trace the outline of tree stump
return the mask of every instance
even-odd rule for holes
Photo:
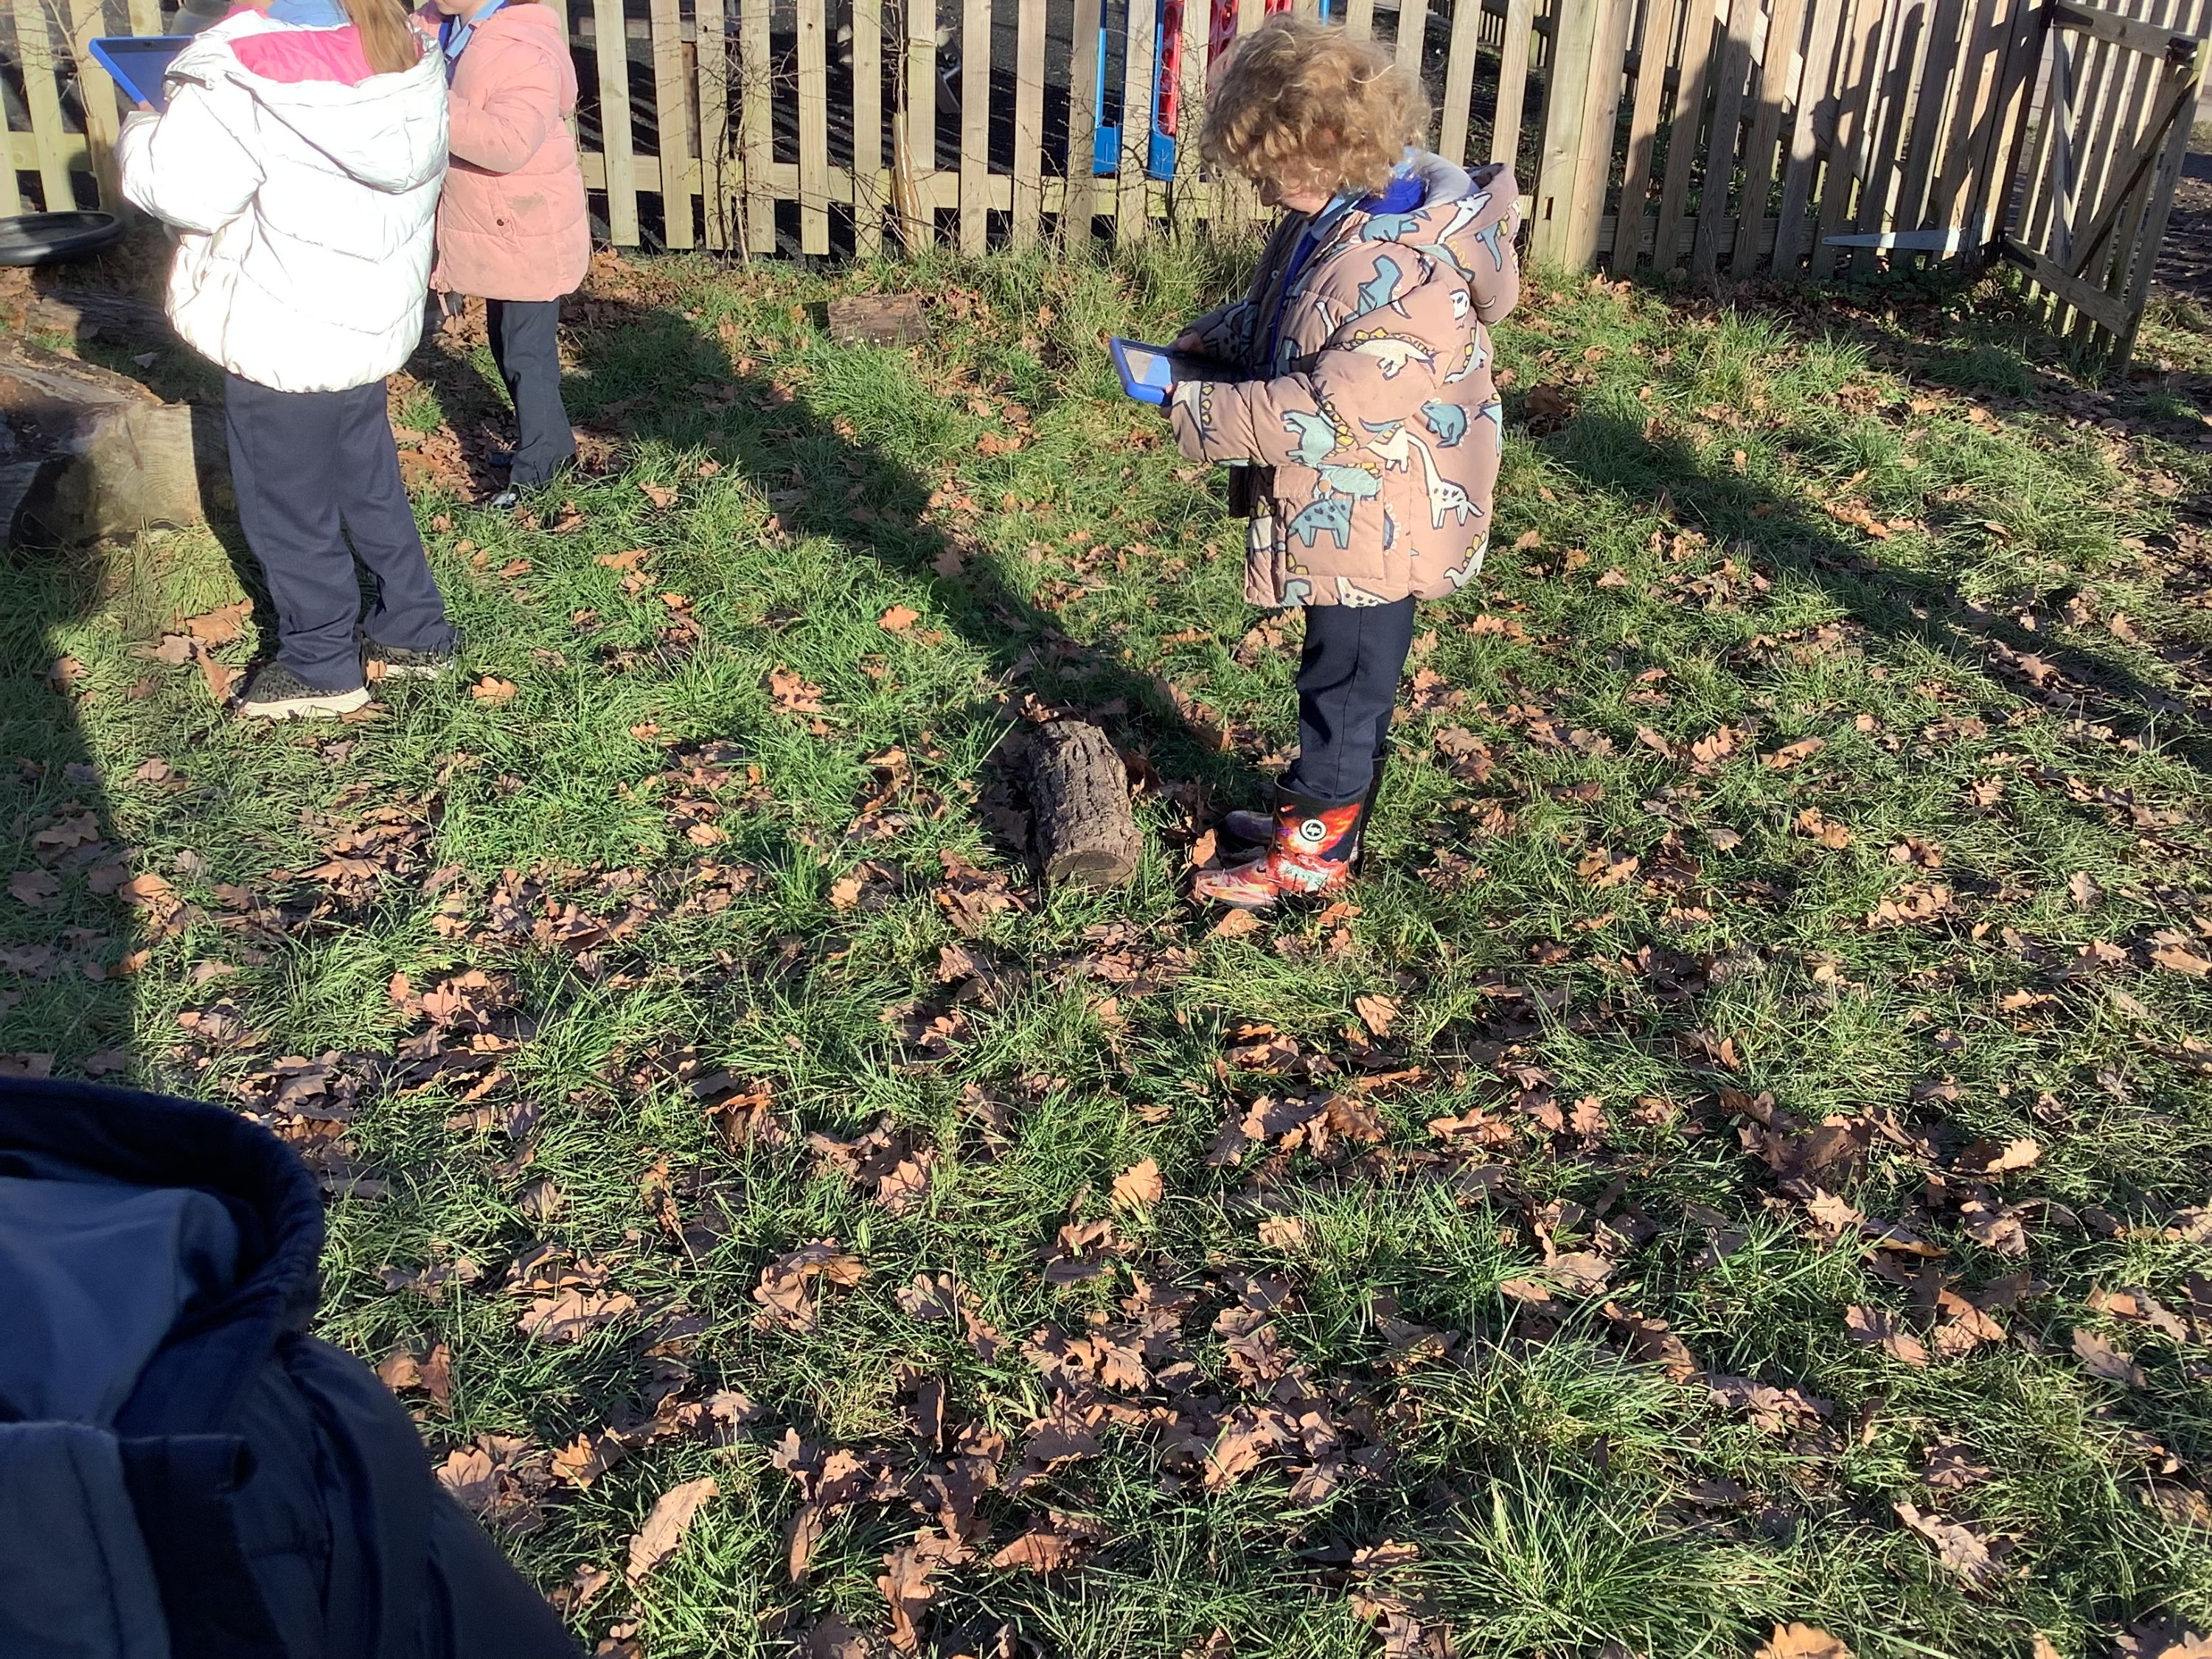
[[[179,526],[205,522],[207,497],[223,476],[219,412],[166,403],[130,379],[23,341],[0,341],[0,530],[9,545],[61,545],[136,532],[150,525]]]
[[[1142,839],[1132,814],[1127,772],[1122,760],[1103,732],[1088,722],[1070,720],[1045,725],[1032,734],[1027,762],[1033,842],[1045,881],[1097,888],[1125,885],[1135,874]]]

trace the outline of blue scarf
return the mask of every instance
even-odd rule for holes
[[[273,21],[295,27],[333,27],[346,26],[351,20],[338,0],[272,0],[266,15]]]

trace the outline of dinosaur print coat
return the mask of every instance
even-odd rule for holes
[[[1486,327],[1508,313],[1518,295],[1516,183],[1503,165],[1468,174],[1435,155],[1419,155],[1382,196],[1328,218],[1301,264],[1297,256],[1312,218],[1289,215],[1271,237],[1249,297],[1192,324],[1206,353],[1252,376],[1176,385],[1168,410],[1178,445],[1191,459],[1252,464],[1257,491],[1248,551],[1247,598],[1256,605],[1386,605],[1409,596],[1438,598],[1463,588],[1480,570],[1504,433]]]

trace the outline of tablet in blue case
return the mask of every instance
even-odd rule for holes
[[[1166,348],[1113,337],[1109,341],[1109,350],[1127,395],[1139,401],[1155,404],[1164,404],[1173,385],[1186,380],[1231,378],[1225,366],[1208,360],[1175,354]]]
[[[165,107],[164,75],[168,65],[190,42],[190,36],[157,36],[154,37],[102,37],[89,41],[89,53],[112,77],[128,99],[149,105],[158,112]]]

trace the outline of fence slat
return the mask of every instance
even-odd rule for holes
[[[1961,225],[1973,226],[1976,222],[1971,205],[1973,171],[1985,141],[1986,126],[1991,112],[2002,42],[2001,19],[2005,0],[1977,0],[1966,26],[1956,75],[1957,87],[1951,123],[1940,149],[1941,161],[1931,187],[1930,209]]]
[[[730,167],[728,106],[730,76],[727,16],[724,0],[699,0],[699,20],[696,35],[696,79],[700,126],[700,183],[705,246],[721,251],[732,246],[732,186],[733,169]]]
[[[1597,0],[1599,15],[1593,40],[1594,53],[1587,77],[1583,81],[1582,137],[1574,160],[1571,206],[1565,245],[1566,256],[1577,269],[1594,264],[1600,250],[1600,225],[1612,160],[1634,0]],[[1562,81],[1570,90],[1575,83]]]
[[[988,210],[990,175],[988,139],[990,105],[991,0],[962,0],[960,187],[958,246],[963,254],[980,255],[988,246]]]
[[[853,120],[853,167],[855,179],[854,240],[856,255],[863,259],[877,256],[881,251],[886,202],[884,186],[883,36],[881,0],[852,0]]]
[[[1046,0],[1019,0],[1017,26],[1017,82],[1013,129],[1012,219],[1010,240],[1016,248],[1027,248],[1037,240],[1041,229],[1042,207],[1041,176],[1043,142],[1042,117],[1044,95]]]
[[[1986,140],[1976,172],[1970,222],[1987,226],[1991,241],[2011,228],[2013,198],[2027,137],[2033,76],[2040,58],[2044,33],[2039,12],[2025,5],[2014,5],[2006,11],[2002,57]]]
[[[1929,191],[1938,152],[1938,142],[1953,102],[1954,83],[1960,57],[1964,0],[1940,0],[1935,8],[1926,49],[1914,82],[1917,96],[1899,188],[1893,209],[1894,223],[1900,228],[1942,228],[1929,216],[1945,212],[1949,204],[1932,202]]]
[[[1717,43],[1714,0],[1686,0],[1680,70],[1668,131],[1667,163],[1654,235],[1654,270],[1665,270],[1675,265],[1683,256],[1669,239],[1670,228],[1680,225],[1685,215],[1692,167],[1700,152],[1700,127]]]
[[[801,252],[808,256],[827,254],[830,249],[828,208],[828,104],[824,0],[797,0],[798,113]]]
[[[1610,264],[1613,276],[1623,276],[1634,268],[1644,231],[1669,46],[1679,9],[1675,0],[1645,0],[1645,24],[1640,39],[1626,159]],[[1462,0],[1462,14],[1477,9]]]
[[[1720,228],[1725,222],[1734,158],[1741,138],[1741,115],[1751,66],[1753,31],[1757,22],[1757,0],[1731,0],[1725,43],[1718,49],[1715,100],[1707,146],[1696,238],[1692,255],[1692,271],[1698,279],[1710,281],[1717,276]]]
[[[1072,43],[1068,147],[1066,162],[1066,186],[1060,231],[1064,246],[1087,250],[1092,235],[1097,196],[1095,173],[1096,138],[1099,116],[1097,81],[1100,71],[1101,0],[1074,0]]]
[[[66,153],[63,145],[64,125],[58,95],[58,65],[49,21],[40,0],[15,0],[14,10],[19,63],[25,87],[25,101],[38,156],[38,166],[46,211],[70,211],[76,207]]]
[[[89,55],[88,42],[107,33],[102,0],[71,0],[70,47],[84,112],[84,127],[101,206],[113,208],[120,200],[114,149],[120,125],[118,94],[111,78]]]
[[[1837,113],[1832,82],[1840,34],[1849,18],[1848,0],[1814,0],[1792,134],[1784,172],[1784,189],[1777,216],[1777,232],[1771,266],[1778,277],[1793,272],[1802,253],[1814,173],[1821,146],[1820,125],[1825,118],[1832,138]]]
[[[164,27],[161,11],[160,0],[129,0],[128,9],[131,32],[140,36],[161,34]]]
[[[639,236],[629,78],[628,46],[621,0],[593,0],[594,45],[598,71],[602,149],[606,160],[606,189],[610,235],[617,245],[636,246]]]
[[[650,0],[649,9],[658,148],[660,163],[665,242],[671,249],[689,249],[695,245],[689,177],[692,151],[690,131],[690,98],[684,66],[682,19],[678,0]]]
[[[1760,253],[1756,228],[1766,221],[1771,200],[1774,166],[1784,108],[1802,95],[1794,80],[1803,16],[1803,0],[1774,0],[1757,73],[1758,106],[1744,159],[1742,195],[1739,211],[1740,234],[1736,239],[1730,267],[1733,276],[1749,276]]]
[[[2150,283],[2191,141],[2193,109],[2184,109],[2176,118],[2153,182],[2139,233],[2126,244],[2136,250],[2136,266],[2124,301],[2130,323],[2115,342],[2115,362],[2123,372],[2132,356],[2142,318],[2148,302]],[[2202,88],[2209,46],[2201,38],[2186,71],[2191,88]],[[2206,19],[2193,19],[2195,30],[2203,30]],[[2189,8],[2185,7],[2177,24],[2188,19]]]
[[[909,252],[934,244],[937,159],[936,143],[936,0],[907,0],[905,13],[907,30],[896,131],[899,151],[896,168],[903,241]]]
[[[2103,201],[2109,165],[2115,145],[2125,145],[2132,137],[2135,124],[2140,120],[2150,82],[2161,66],[2160,61],[2142,54],[2107,47],[2106,56],[2110,61],[2101,94],[2094,100],[2095,113],[2084,153],[2079,200],[2090,211]],[[2144,14],[2165,9],[2162,3],[2131,8]],[[2077,257],[2089,251],[2086,244],[2076,248]],[[2069,267],[2078,269],[2078,263],[2069,260]]]
[[[1345,22],[1348,32],[1356,38],[1364,40],[1371,38],[1376,0],[1349,0],[1345,13]]]
[[[1517,167],[1518,148],[1523,119],[1534,28],[1535,0],[1508,0],[1489,160]],[[1524,194],[1533,191],[1536,181],[1532,176],[1516,179]]]
[[[1884,0],[1857,0],[1836,61],[1835,84],[1838,89],[1836,136],[1823,179],[1814,243],[1808,259],[1808,273],[1818,280],[1833,272],[1839,251],[1827,246],[1827,239],[1838,234],[1847,220],[1854,186],[1863,181],[1867,168],[1863,149],[1874,103],[1884,18]]]
[[[1146,173],[1150,135],[1156,18],[1152,0],[1131,0],[1127,7],[1124,83],[1115,195],[1115,241],[1124,246],[1146,239],[1149,230],[1149,182]]]
[[[1453,165],[1462,165],[1468,154],[1472,98],[1483,11],[1478,0],[1458,0],[1454,9],[1437,143],[1438,153]]]
[[[771,253],[775,251],[774,201],[769,179],[772,156],[772,127],[769,14],[769,0],[737,0],[739,12],[739,124],[744,213],[744,247],[750,253]]]
[[[1395,54],[1397,66],[1419,78],[1425,50],[1426,21],[1429,0],[1400,0]],[[1480,3],[1480,0],[1458,0],[1462,5]]]

